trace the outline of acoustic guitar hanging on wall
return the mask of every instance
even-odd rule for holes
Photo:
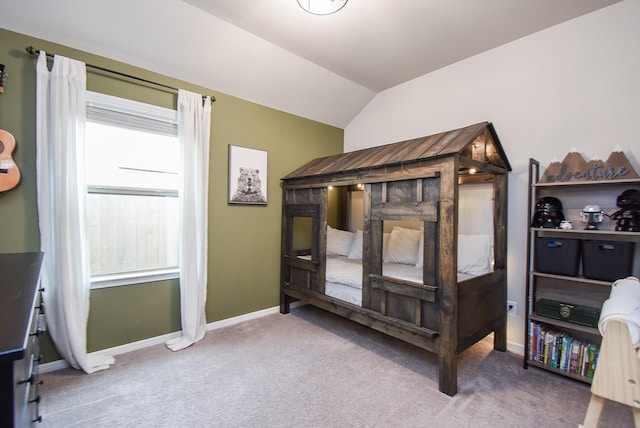
[[[21,177],[20,172],[12,157],[12,154],[15,148],[15,140],[12,134],[4,130],[0,129],[0,192],[3,192],[12,189],[18,185]]]

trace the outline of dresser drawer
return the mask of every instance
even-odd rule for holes
[[[3,321],[0,325],[0,427],[28,427],[39,421],[39,406],[38,387],[40,382],[38,376],[39,353],[40,349],[39,345],[38,317],[41,311],[39,281],[43,253],[15,253],[13,254],[0,254],[0,271],[4,272],[0,280],[0,311]]]

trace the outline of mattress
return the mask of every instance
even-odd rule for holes
[[[361,306],[362,302],[362,260],[350,259],[344,257],[327,257],[327,265],[325,275],[325,295],[336,298],[355,305]],[[422,284],[423,282],[423,273],[422,268],[417,268],[413,265],[393,263],[383,263],[383,275]],[[472,275],[458,272],[458,282],[475,277]]]
[[[354,305],[362,306],[362,292],[361,288],[356,288],[342,284],[338,283],[330,282],[325,282],[325,295],[329,296]]]
[[[362,260],[355,259],[351,259],[341,256],[327,256],[326,262],[325,281],[325,295],[359,306],[362,306]],[[422,268],[416,268],[414,265],[384,262],[382,275],[423,284],[423,273]],[[474,275],[458,272],[458,282],[474,277]],[[301,256],[301,258],[310,259],[310,256]]]

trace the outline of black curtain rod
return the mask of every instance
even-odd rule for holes
[[[174,91],[178,91],[178,88],[152,81],[142,78],[124,73],[102,67],[94,65],[88,64],[84,64],[88,67],[101,71],[117,75],[123,77],[131,79],[161,87]],[[32,46],[26,48],[27,53],[31,55],[38,55],[40,51]],[[53,58],[54,54],[46,53],[46,57]],[[215,96],[211,95],[211,101],[212,103],[216,101]],[[205,97],[203,94],[203,101]]]

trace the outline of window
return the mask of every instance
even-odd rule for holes
[[[177,135],[176,111],[100,94],[88,92],[85,134],[85,159],[87,190],[87,221],[92,288],[144,282],[178,277],[178,254],[179,207],[178,192],[178,163],[180,158]]]

